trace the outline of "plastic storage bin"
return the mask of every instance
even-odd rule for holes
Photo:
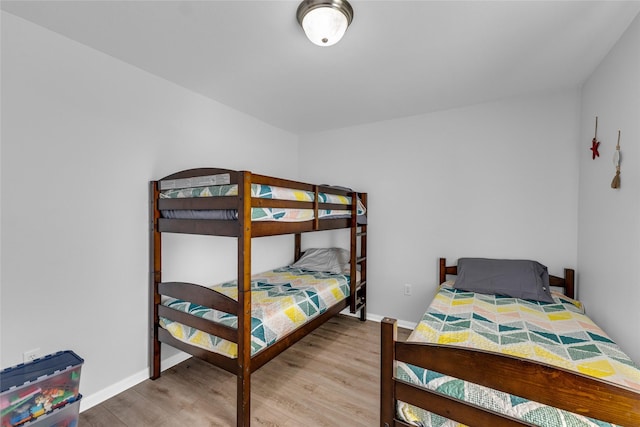
[[[81,370],[84,360],[71,351],[63,351],[34,360],[30,363],[20,364],[0,371],[0,406],[2,427],[17,426],[32,426],[45,427],[72,426],[76,425],[79,411],[79,386]]]
[[[61,407],[25,423],[18,426],[22,427],[78,427],[80,400],[83,396],[79,394],[76,400]]]

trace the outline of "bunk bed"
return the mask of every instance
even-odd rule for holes
[[[237,376],[237,426],[250,426],[251,374],[283,351],[347,307],[364,321],[366,316],[366,216],[367,194],[340,187],[310,184],[228,169],[202,168],[182,171],[150,183],[150,378],[155,379],[160,376],[160,348],[164,343],[204,360]],[[212,287],[182,282],[162,282],[162,233],[178,233],[225,236],[237,239],[237,280]],[[302,249],[302,233],[339,229],[350,230],[350,249],[345,263],[340,263],[341,271],[310,270]],[[275,338],[258,337],[256,324],[256,311],[274,311],[273,294],[292,294],[308,301],[300,303],[309,308],[310,301],[321,307],[296,320],[294,327],[279,332]],[[251,242],[254,237],[294,234],[294,265],[252,276],[251,267]],[[299,280],[309,280],[315,285],[324,286],[329,282],[336,286],[328,291],[331,297],[319,303],[320,291],[298,286]],[[185,338],[181,328],[190,334],[208,337],[191,340]],[[263,298],[266,285],[269,289],[269,298]],[[213,343],[210,347],[201,343]]]
[[[397,323],[395,319],[384,318],[381,324],[381,393],[380,410],[382,427],[419,425],[424,427],[437,426],[514,426],[640,426],[640,371],[609,337],[586,316],[580,303],[574,300],[574,271],[566,268],[564,277],[548,276],[548,285],[564,289],[564,293],[551,291],[552,302],[541,302],[500,295],[490,295],[456,288],[455,281],[446,281],[447,276],[459,274],[458,266],[447,266],[445,258],[440,258],[440,288],[421,321],[405,341],[397,340]],[[522,356],[528,349],[533,349],[531,355]],[[558,323],[549,330],[549,323]]]

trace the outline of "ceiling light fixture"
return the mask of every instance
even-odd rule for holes
[[[343,36],[353,19],[353,10],[350,4],[345,0],[304,0],[299,6],[297,10],[297,19],[310,41],[319,46],[331,46],[338,42]]]

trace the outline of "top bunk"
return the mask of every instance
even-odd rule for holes
[[[234,170],[214,168],[200,168],[182,171],[151,182],[150,195],[151,214],[157,231],[165,232],[238,237],[243,236],[257,237],[357,227],[366,224],[366,214],[367,194],[356,192],[348,188],[326,185],[316,185]]]

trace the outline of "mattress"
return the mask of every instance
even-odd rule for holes
[[[184,198],[205,197],[238,196],[238,187],[234,183],[224,185],[211,185],[196,187],[171,189],[163,190],[160,194],[160,198]],[[293,222],[308,221],[314,219],[314,209],[301,209],[254,207],[251,211],[252,221],[276,221]],[[251,197],[260,198],[309,202],[313,202],[315,198],[314,192],[257,184],[251,184]],[[161,212],[164,218],[177,219],[204,219],[233,220],[238,218],[237,210],[165,210]],[[345,210],[319,210],[319,219],[349,218],[351,214],[349,208],[351,201],[351,197],[333,194],[319,193],[318,198],[320,203],[345,204]],[[358,199],[358,221],[361,225],[366,223],[365,213],[366,209]]]
[[[337,274],[311,271],[290,267],[284,267],[252,276],[251,285],[252,310],[251,355],[255,354],[324,312],[329,308],[349,296],[350,290],[349,274]],[[233,358],[237,358],[237,345],[231,342],[179,323],[160,317],[160,326],[168,330],[175,338],[192,345]],[[237,316],[204,307],[186,301],[165,297],[162,303],[167,306],[232,327],[237,329]],[[238,295],[237,281],[229,281],[210,288],[236,300]]]
[[[580,303],[558,293],[552,292],[554,304],[462,291],[451,287],[452,282],[446,282],[440,288],[424,316],[407,341],[447,344],[486,350],[548,363],[640,391],[640,370],[602,330],[586,316]],[[407,364],[399,362],[396,369],[397,377],[455,397],[540,426],[599,427],[612,425],[544,405]],[[397,410],[399,418],[413,425],[428,427],[450,427],[462,425],[399,401]]]

